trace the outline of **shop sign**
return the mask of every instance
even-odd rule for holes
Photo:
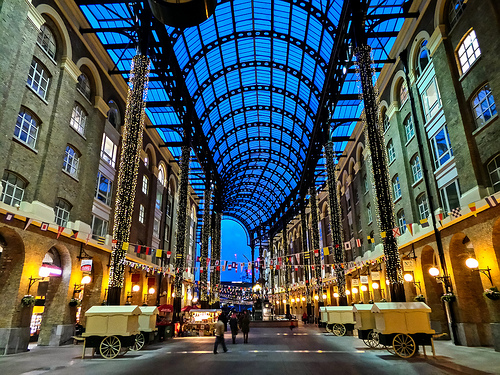
[[[377,272],[371,272],[371,276],[372,280],[380,280],[380,274],[377,270]]]
[[[352,279],[351,282],[352,286],[359,286],[359,279]]]
[[[415,271],[415,263],[413,259],[403,259],[403,270],[406,271]]]
[[[91,272],[92,270],[92,259],[82,259],[81,262],[81,271],[86,272]]]
[[[362,284],[367,284],[369,283],[368,276],[360,276],[360,280]]]

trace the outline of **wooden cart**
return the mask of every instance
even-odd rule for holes
[[[431,345],[433,356],[435,353],[433,339],[434,330],[430,328],[430,320],[429,315],[431,310],[424,302],[386,302],[384,303],[375,303],[372,308],[372,312],[375,316],[375,320],[376,328],[373,330],[379,334],[379,340],[382,345],[385,345],[388,351],[403,358],[410,358],[418,351],[418,347],[422,345],[425,356],[425,345]]]
[[[380,346],[379,339],[379,334],[373,330],[376,328],[375,323],[375,314],[371,313],[372,305],[370,304],[355,304],[353,308],[353,312],[355,316],[355,327],[358,331],[358,338],[362,339],[365,345],[369,347],[376,348]]]
[[[83,349],[82,358],[85,358],[85,349],[88,347],[92,348],[92,357],[97,347],[100,353],[103,358],[108,359],[114,358],[120,354],[124,355],[135,342],[136,335],[140,333],[138,320],[141,311],[138,306],[130,305],[125,306],[94,306],[85,312],[86,322],[86,331],[82,334],[83,342]]]
[[[325,325],[326,330],[330,332],[332,331],[328,329],[328,318],[327,307],[330,307],[328,306],[321,306],[319,307],[320,315],[321,323],[322,321]]]
[[[352,331],[354,328],[355,319],[354,321],[353,306],[327,306],[326,309],[328,317],[327,324],[327,330],[331,332],[337,336],[344,336],[347,331]]]
[[[154,339],[154,332],[157,331],[156,324],[157,316],[159,312],[158,308],[155,306],[140,306],[141,314],[138,318],[139,328],[140,333],[136,335],[135,340],[135,344],[129,348],[130,350],[137,351],[142,349],[146,345]]]

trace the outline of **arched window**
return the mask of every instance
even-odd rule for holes
[[[403,106],[407,100],[409,95],[408,92],[408,88],[404,79],[403,78],[400,88],[400,106]]]
[[[27,185],[26,181],[18,175],[12,172],[5,171],[2,178],[2,194],[0,200],[4,203],[13,206],[20,205],[22,201],[24,196],[24,192]]]
[[[413,179],[413,183],[415,183],[421,179],[422,177],[422,173],[420,161],[419,156],[420,155],[416,154],[411,158],[410,162],[412,173]]]
[[[464,10],[466,6],[467,0],[452,0],[449,2],[448,9],[448,20],[450,28],[451,29],[457,22]]]
[[[397,224],[399,228],[400,232],[400,234],[404,234],[406,230],[406,223],[404,211],[403,209],[402,209],[397,212]]]
[[[160,164],[158,170],[158,182],[165,186],[165,170],[163,164]]]
[[[69,220],[70,211],[72,207],[70,203],[65,200],[61,198],[58,198],[54,209],[55,217],[56,224],[60,226],[66,227],[67,223]]]
[[[37,135],[38,135],[39,125],[37,121],[32,114],[28,112],[23,109],[22,108],[18,115],[14,133],[15,138],[22,142],[26,144],[30,147],[34,149],[36,145]]]
[[[414,136],[415,135],[413,121],[411,114],[409,114],[405,119],[403,122],[404,128],[405,128],[405,132],[406,142],[409,142]]]
[[[88,76],[84,73],[82,73],[78,78],[77,86],[77,90],[86,98],[90,101],[91,99],[91,89],[90,82]]]
[[[393,192],[394,197],[392,198],[395,200],[399,199],[401,196],[401,190],[400,183],[398,175],[395,175],[392,180]]]
[[[488,171],[494,191],[496,192],[500,191],[500,154],[498,154],[493,160],[488,163],[487,167]]]
[[[382,127],[384,134],[387,131],[390,126],[390,123],[389,118],[386,113],[386,111],[383,111],[382,114]]]
[[[463,75],[469,70],[471,66],[479,57],[481,53],[475,31],[472,29],[463,39],[461,44],[459,45],[457,54],[461,69]]]
[[[85,111],[81,105],[77,103],[75,103],[73,109],[71,118],[70,122],[70,126],[82,135],[84,135],[86,126],[87,115]]]
[[[417,197],[416,202],[418,207],[419,213],[419,220],[422,220],[428,218],[429,214],[429,210],[427,200],[426,194],[422,193]]]
[[[388,162],[391,163],[395,160],[396,156],[395,152],[395,148],[392,140],[389,140],[387,146]]]
[[[66,147],[65,154],[63,164],[63,170],[73,177],[77,179],[79,167],[80,155],[78,151],[69,145]]]
[[[107,114],[109,123],[110,122],[115,128],[118,128],[121,124],[121,117],[120,112],[116,103],[112,100],[108,101],[109,110]]]
[[[418,77],[422,74],[425,69],[429,64],[431,59],[430,56],[429,49],[428,51],[427,44],[428,44],[427,40],[423,40],[421,44],[419,50],[419,52],[417,56],[416,66],[417,70],[417,77]]]
[[[50,28],[44,24],[41,26],[40,31],[37,38],[37,42],[41,49],[45,51],[52,59],[55,59],[56,53],[57,48],[55,38]]]
[[[489,85],[490,84],[485,84],[477,93],[472,100],[472,105],[475,118],[476,128],[480,128],[492,119],[497,113],[495,101]]]

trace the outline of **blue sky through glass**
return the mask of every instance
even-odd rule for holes
[[[242,262],[246,264],[248,263],[247,257],[251,261],[251,250],[248,245],[248,238],[246,233],[240,223],[230,219],[223,219],[221,225],[221,259],[230,262],[238,262],[238,272],[233,271],[235,270],[221,272],[221,281],[247,281],[251,282],[251,272],[249,275],[250,277],[246,280],[242,280],[242,276],[246,273],[240,271],[240,263]]]

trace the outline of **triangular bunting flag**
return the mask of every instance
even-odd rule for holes
[[[25,230],[29,227],[32,222],[33,219],[29,218],[26,218],[25,227],[24,225],[24,230]]]
[[[87,245],[92,236],[92,233],[88,233],[85,244]]]
[[[476,204],[474,201],[472,204],[471,202],[468,206],[470,210],[470,211],[474,213],[474,216],[477,216],[476,208]]]
[[[392,230],[394,238],[396,238],[400,236],[401,235],[399,227],[395,227],[397,228],[393,228],[393,230]]]
[[[412,237],[413,235],[413,225],[411,222],[410,224],[406,224],[406,226]]]
[[[171,251],[167,251],[166,255],[167,253],[167,259],[170,259],[171,255]]]
[[[454,218],[458,218],[463,215],[461,213],[461,209],[462,208],[458,207],[454,209],[450,212],[450,215],[454,217]]]
[[[300,253],[296,253],[295,255],[296,259],[296,264],[300,264]]]
[[[62,226],[58,226],[57,236],[56,238],[58,239],[64,230],[66,228]]]
[[[72,235],[69,237],[75,239],[79,236],[78,235],[79,231],[73,230],[72,228]]]
[[[360,248],[362,244],[361,243],[361,239],[356,239],[356,247]]]

